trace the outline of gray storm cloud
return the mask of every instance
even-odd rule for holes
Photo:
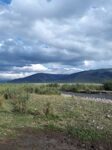
[[[38,72],[48,72],[52,73],[55,69],[57,71],[54,73],[69,73],[82,70],[88,69],[103,68],[107,68],[112,67],[112,28],[112,7],[111,9],[112,1],[110,0],[106,1],[102,0],[86,0],[82,2],[82,0],[54,0],[50,1],[46,0],[23,0],[12,0],[11,5],[0,5],[0,67],[1,79],[4,75],[9,73],[9,78],[11,73],[14,77],[19,77],[19,73],[22,76]],[[32,72],[31,67],[34,67]],[[35,69],[34,64],[36,67]],[[31,69],[31,71],[28,70]]]

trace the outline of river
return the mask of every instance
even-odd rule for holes
[[[97,99],[108,100],[112,100],[112,93],[97,93],[93,94],[87,93],[80,93],[66,92],[62,92],[62,95],[70,96],[74,96],[86,98]]]

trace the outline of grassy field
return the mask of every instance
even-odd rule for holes
[[[80,99],[76,97],[64,97],[60,95],[59,88],[57,85],[44,86],[30,85],[10,85],[6,84],[0,86],[0,139],[9,138],[14,138],[20,133],[20,129],[32,128],[36,130],[40,130],[44,131],[45,130],[56,131],[62,132],[76,139],[87,142],[93,142],[104,141],[112,146],[111,140],[112,138],[112,103],[105,103],[86,100]]]

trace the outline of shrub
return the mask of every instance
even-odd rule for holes
[[[48,104],[47,102],[44,110],[44,114],[47,116],[51,114],[51,103],[49,101]]]
[[[0,96],[0,107],[4,106],[3,105],[3,101],[4,101],[2,96]]]
[[[54,87],[53,88],[53,84],[52,86],[50,85],[51,86],[47,85],[40,85],[42,86],[35,87],[34,92],[37,94],[59,94],[59,92],[58,88]]]
[[[57,83],[53,83],[45,85],[48,87],[53,87],[58,88],[59,86],[59,84]]]
[[[65,84],[61,86],[61,90],[63,91],[70,92],[80,92],[85,91],[86,92],[98,90],[103,90],[103,86],[101,85],[87,84]]]
[[[109,81],[104,83],[104,88],[105,90],[109,90],[112,91],[112,81]]]
[[[11,99],[13,96],[15,92],[16,91],[14,91],[7,89],[4,93],[4,97],[7,101],[7,99]]]
[[[26,113],[27,111],[27,103],[29,99],[29,97],[28,93],[23,92],[23,93],[16,94],[15,97],[14,96],[12,102],[13,108],[13,112]]]
[[[25,86],[24,89],[24,91],[30,93],[34,93],[34,86],[32,86],[28,85],[30,86]]]
[[[78,90],[77,85],[73,85],[65,84],[63,85],[62,85],[61,89],[62,91],[71,92],[77,92]]]

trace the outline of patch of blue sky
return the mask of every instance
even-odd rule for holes
[[[0,0],[0,3],[3,4],[10,4],[11,2],[11,0]]]

